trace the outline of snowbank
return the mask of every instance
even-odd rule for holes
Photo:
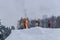
[[[16,30],[12,31],[11,35],[5,40],[60,40],[60,29],[54,29],[42,28],[38,27],[36,28],[26,29],[20,30]]]

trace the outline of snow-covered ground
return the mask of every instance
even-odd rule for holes
[[[18,30],[13,30],[10,36],[4,40],[60,40],[60,29],[56,29],[46,28],[37,27],[35,28],[28,29]]]

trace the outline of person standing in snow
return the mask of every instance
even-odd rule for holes
[[[28,28],[28,19],[26,17],[24,20],[24,26],[27,30]]]
[[[52,27],[51,26],[50,22],[49,24],[48,22],[48,28]]]
[[[51,24],[49,20],[48,23],[48,28],[51,28]]]

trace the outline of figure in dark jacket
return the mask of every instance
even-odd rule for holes
[[[48,28],[52,27],[51,26],[50,22],[49,24],[48,22]]]
[[[48,28],[51,28],[51,24],[49,20],[48,23]]]

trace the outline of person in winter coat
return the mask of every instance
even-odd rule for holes
[[[51,24],[49,20],[48,23],[48,28],[51,28]]]
[[[24,19],[24,26],[27,30],[28,26],[28,19]]]
[[[48,28],[52,27],[51,26],[50,22],[49,24],[48,22]]]

